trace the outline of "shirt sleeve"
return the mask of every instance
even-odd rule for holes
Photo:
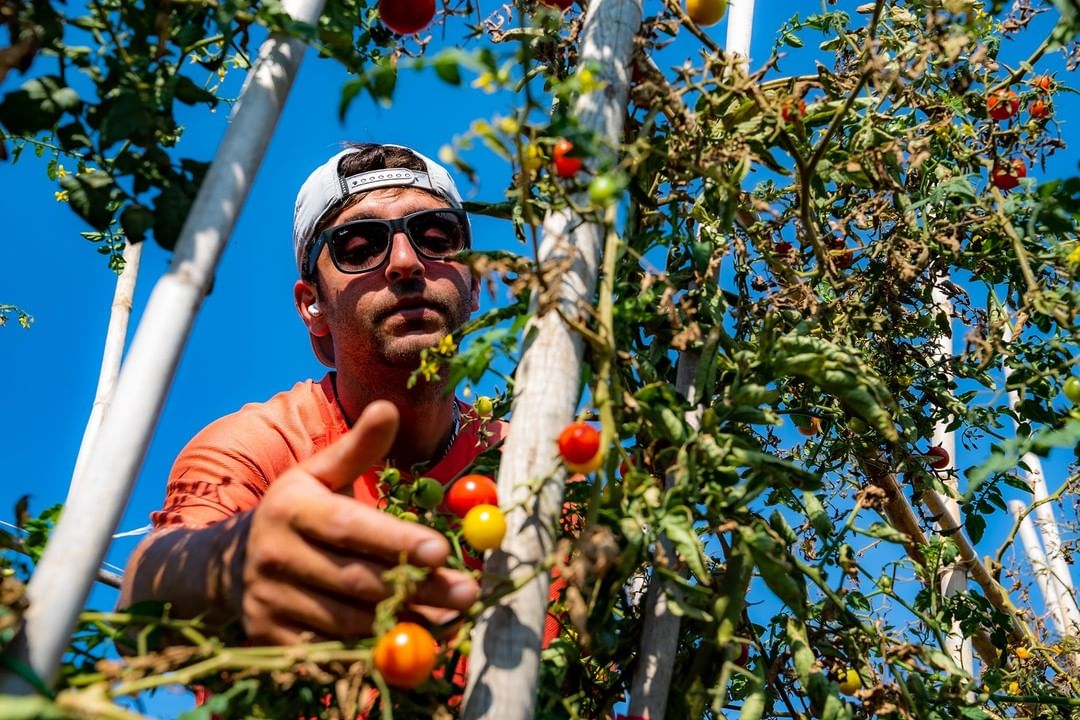
[[[181,451],[169,475],[163,508],[150,514],[154,528],[173,527],[205,527],[255,507],[265,493],[270,481],[265,470],[265,442],[258,442],[261,431],[241,422],[232,415],[213,423],[202,431]]]

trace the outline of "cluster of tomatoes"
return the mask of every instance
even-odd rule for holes
[[[1011,88],[990,93],[986,101],[987,113],[992,120],[999,122],[1009,121],[1018,115],[1021,105],[1020,97]],[[1027,173],[1027,166],[1021,158],[1012,158],[996,162],[991,172],[991,182],[997,188],[1008,191],[1016,188]],[[1048,76],[1042,76],[1031,82],[1037,93],[1037,97],[1028,105],[1028,114],[1034,121],[1046,121],[1052,113],[1050,101],[1054,85],[1053,79]]]
[[[441,485],[429,478],[421,478],[410,486],[410,499],[419,507],[430,510],[440,506],[460,520],[462,537],[476,551],[487,551],[499,547],[506,532],[506,518],[498,503],[497,485],[491,477],[479,474],[469,474],[459,478],[443,493]],[[373,655],[374,666],[388,684],[401,689],[415,688],[429,678],[436,664],[438,644],[427,629],[413,622],[400,622],[377,640]],[[583,422],[572,422],[558,436],[558,448],[563,463],[574,472],[587,473],[597,470],[602,462],[601,434],[595,427]],[[480,398],[474,408],[480,417],[490,417],[492,410],[490,399]]]

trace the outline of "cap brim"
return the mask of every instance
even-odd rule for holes
[[[330,335],[318,336],[310,333],[310,337],[313,350],[318,360],[324,365],[330,368],[335,368],[333,348],[333,344]]]

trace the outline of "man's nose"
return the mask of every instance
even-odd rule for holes
[[[423,260],[416,251],[406,234],[402,231],[398,231],[393,236],[389,259],[386,268],[386,276],[388,281],[396,281],[406,278],[423,277],[425,270]]]

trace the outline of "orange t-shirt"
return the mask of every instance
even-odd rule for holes
[[[327,374],[320,382],[304,381],[264,402],[245,405],[238,411],[213,422],[196,435],[180,453],[169,475],[163,508],[151,514],[151,520],[156,528],[177,526],[198,527],[210,525],[255,507],[273,481],[285,471],[330,445],[345,434],[349,428],[336,399],[332,374]],[[477,456],[503,438],[507,425],[500,421],[481,422],[463,412],[461,430],[446,455],[425,474],[446,484],[469,465]],[[378,492],[375,472],[370,472],[357,478],[353,488],[355,497],[364,504],[375,506]]]

